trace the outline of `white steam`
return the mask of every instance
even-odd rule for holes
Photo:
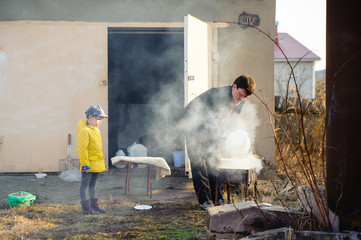
[[[253,154],[254,142],[256,134],[256,129],[259,125],[259,120],[257,116],[257,111],[256,106],[247,100],[243,106],[241,113],[230,124],[227,137],[219,140],[219,146],[210,146],[218,149],[217,161],[223,161],[218,167],[233,169],[255,169],[258,174],[262,167],[262,163],[260,159]],[[180,121],[173,121],[174,125],[174,128],[170,127],[170,132],[163,132],[161,137],[164,142],[172,143],[176,137],[183,137],[185,132],[193,130],[192,126],[196,126],[200,123],[204,124],[206,129],[214,129],[214,126],[220,125],[219,119],[214,116],[224,116],[228,113],[228,109],[219,109],[219,111],[205,112],[206,107],[201,104],[195,104],[192,112],[193,114]],[[174,107],[176,104],[177,99],[173,97],[177,93],[173,92],[176,88],[170,85],[166,85],[162,87],[162,89],[153,99],[153,104],[159,100],[162,104],[155,104],[157,106],[156,112],[161,116],[175,116]],[[160,121],[156,121],[152,125],[158,129]],[[217,162],[211,163],[209,165],[218,166]],[[182,131],[176,131],[180,129]]]
[[[230,155],[235,156],[241,156],[248,153],[250,150],[250,140],[247,133],[245,131],[241,130],[237,130],[237,131],[230,133],[227,137],[225,141],[224,147],[226,152],[230,153]]]
[[[237,130],[237,131],[230,133],[227,137],[224,144],[224,156],[219,156],[219,161],[218,168],[225,169],[255,169],[258,174],[262,168],[262,164],[261,160],[252,153],[251,148],[251,142],[246,131],[241,130]]]
[[[235,130],[242,130],[247,133],[247,135],[250,140],[250,143],[252,149],[254,146],[256,134],[256,129],[260,124],[259,117],[258,119],[256,105],[255,105],[248,100],[247,100],[243,107],[238,119],[237,126]]]

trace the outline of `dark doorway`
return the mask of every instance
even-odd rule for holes
[[[108,28],[108,80],[109,136],[109,158],[114,156],[120,148],[126,153],[126,148],[135,142],[147,146],[149,156],[156,156],[165,157],[168,162],[171,155],[181,144],[174,139],[178,139],[172,131],[173,126],[179,117],[184,107],[184,38],[183,29],[123,28]]]

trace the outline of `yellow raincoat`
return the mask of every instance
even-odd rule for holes
[[[78,151],[80,163],[80,171],[83,166],[90,166],[89,172],[101,172],[105,171],[105,166],[102,149],[102,141],[101,134],[98,128],[93,127],[91,124],[87,125],[85,120],[79,120],[77,129],[78,137]]]

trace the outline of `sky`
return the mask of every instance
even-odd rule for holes
[[[326,57],[326,0],[276,0],[276,21],[278,21],[278,32],[284,32],[290,35],[321,58],[322,59],[315,64],[315,71],[325,69]]]

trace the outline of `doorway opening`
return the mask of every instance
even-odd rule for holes
[[[174,131],[174,127],[184,109],[184,28],[108,28],[108,81],[109,137],[108,145],[109,159],[117,154],[117,150],[122,150],[126,154],[129,146],[135,143],[143,144],[148,149],[148,156],[164,157],[168,163],[172,160],[172,152],[183,148],[184,144],[181,137]]]

